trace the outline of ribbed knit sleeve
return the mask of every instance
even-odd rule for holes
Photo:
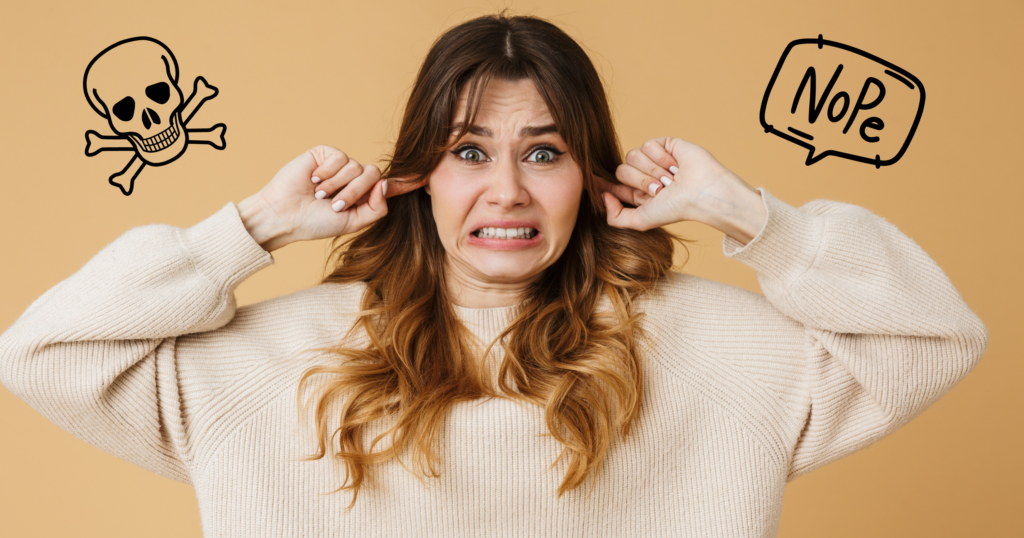
[[[987,328],[969,308],[941,269],[917,244],[884,219],[861,207],[833,201],[815,200],[797,209],[779,200],[761,188],[761,193],[768,215],[764,228],[745,246],[727,235],[722,243],[725,254],[755,269],[764,295],[779,311],[805,326],[806,346],[803,364],[806,408],[801,410],[803,429],[795,439],[788,479],[792,479],[860,449],[888,435],[925,410],[975,367],[987,347]]]
[[[236,206],[230,202],[213,215],[187,229],[157,224],[133,228],[104,248],[75,273],[42,295],[0,337],[0,380],[13,393],[56,424],[89,444],[168,478],[191,484],[188,416],[200,402],[186,401],[175,357],[176,336],[214,330],[230,322],[236,310],[234,289],[247,277],[275,261],[245,230]]]

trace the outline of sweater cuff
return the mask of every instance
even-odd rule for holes
[[[237,207],[233,202],[228,202],[225,206],[204,220],[180,232],[181,241],[199,273],[224,289],[232,290],[249,276],[275,262],[273,256],[257,243],[245,227]]]
[[[767,212],[766,222],[760,232],[746,245],[727,235],[723,238],[723,252],[727,257],[738,260],[752,268],[760,275],[777,279],[786,284],[792,283],[812,267],[821,246],[825,220],[821,216],[809,214],[789,205],[768,193],[764,188],[758,188]]]

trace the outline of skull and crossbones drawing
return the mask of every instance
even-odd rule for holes
[[[224,150],[226,125],[220,123],[205,129],[190,129],[188,124],[204,102],[215,97],[219,91],[200,76],[195,79],[192,94],[185,100],[178,84],[178,64],[171,50],[160,41],[149,37],[135,37],[112,44],[94,57],[86,69],[83,82],[84,91],[91,107],[106,120],[117,136],[105,136],[93,130],[87,130],[85,154],[90,157],[104,151],[133,151],[134,155],[123,169],[109,177],[109,183],[120,188],[125,197],[132,193],[135,179],[146,165],[161,166],[171,163],[181,156],[190,144],[208,144],[219,150]]]

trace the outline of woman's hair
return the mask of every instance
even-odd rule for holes
[[[353,489],[352,508],[365,476],[374,484],[368,465],[396,458],[410,444],[422,472],[437,477],[434,442],[446,413],[453,405],[486,397],[502,397],[543,406],[547,429],[564,447],[552,466],[569,453],[568,471],[557,492],[559,497],[599,469],[617,427],[624,439],[640,409],[643,393],[643,367],[638,341],[644,334],[632,306],[639,295],[652,289],[672,268],[674,238],[685,248],[685,240],[659,227],[645,232],[610,227],[594,175],[618,184],[614,172],[623,159],[600,77],[583,49],[558,27],[538,18],[502,14],[473,19],[448,30],[433,44],[419,72],[406,107],[395,147],[381,176],[395,182],[421,182],[472,123],[488,80],[533,80],[582,174],[584,189],[575,226],[564,253],[525,291],[525,300],[515,307],[510,325],[485,348],[484,358],[499,340],[505,349],[496,392],[483,374],[468,331],[456,315],[445,279],[445,252],[433,218],[430,197],[420,188],[388,200],[389,214],[346,239],[335,237],[324,283],[366,282],[358,318],[345,337],[361,326],[367,339],[366,348],[316,348],[339,358],[335,364],[314,366],[304,372],[298,393],[311,375],[329,374],[314,411],[319,451],[305,460],[321,459],[336,435],[341,448],[333,456],[345,462],[348,476],[340,489]],[[364,449],[360,442],[373,421],[389,417],[395,422]],[[462,129],[453,133],[454,113],[464,88],[469,96]],[[328,423],[331,400],[348,394],[332,433]],[[599,314],[595,311],[602,294],[606,294],[615,312]],[[389,434],[393,441],[387,449],[372,453],[373,447]]]

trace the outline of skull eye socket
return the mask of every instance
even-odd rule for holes
[[[168,83],[161,82],[148,86],[145,90],[147,97],[159,104],[165,104],[168,100],[170,95]]]
[[[130,96],[124,98],[115,104],[112,109],[114,115],[122,121],[130,121],[134,115],[135,105],[134,99]]]

